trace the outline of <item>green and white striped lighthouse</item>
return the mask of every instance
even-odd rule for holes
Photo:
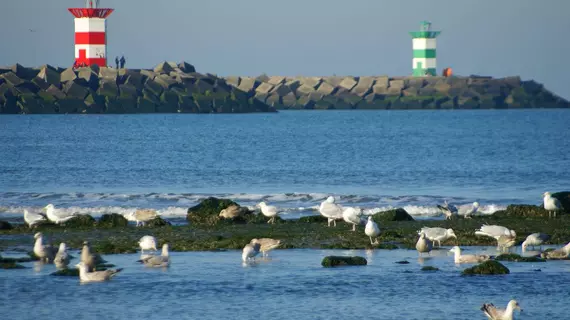
[[[413,76],[436,76],[437,72],[436,67],[436,38],[440,33],[440,31],[431,31],[431,23],[427,21],[422,21],[421,24],[420,31],[409,32],[413,39]]]

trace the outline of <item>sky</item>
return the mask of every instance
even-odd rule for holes
[[[485,75],[498,77],[519,75],[525,80],[534,79],[558,95],[569,98],[570,50],[570,0],[465,0],[286,0],[165,0],[161,1],[139,0],[101,0],[102,7],[115,8],[107,23],[108,58],[113,61],[115,56],[126,55],[128,68],[150,68],[162,61],[188,61],[200,72],[221,75],[257,76],[261,74],[290,76],[367,75],[409,76],[412,71],[412,40],[408,32],[418,30],[420,21],[431,20],[433,29],[442,31],[437,40],[438,74],[445,67],[451,67],[456,75]],[[22,64],[29,67],[47,64],[65,67],[72,65],[74,57],[74,21],[67,7],[84,7],[84,0],[1,0],[0,5],[0,65]]]

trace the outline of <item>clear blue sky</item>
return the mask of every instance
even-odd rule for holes
[[[264,73],[271,75],[406,75],[411,73],[411,38],[407,32],[418,29],[420,20],[430,20],[435,28],[443,32],[438,38],[438,73],[444,67],[451,66],[456,74],[464,75],[475,74],[496,76],[521,75],[523,79],[535,79],[559,95],[570,98],[570,39],[570,0],[480,0],[476,1],[444,0],[432,1],[422,0],[173,0],[100,0],[103,6],[117,9],[108,19],[108,57],[125,54],[128,67],[151,67],[163,60],[188,61],[195,65],[199,72],[208,72],[220,75],[257,75]],[[1,0],[0,5],[0,65],[9,65],[18,62],[24,65],[39,65],[47,63],[60,66],[70,66],[73,61],[73,18],[66,7],[83,7],[84,0]]]

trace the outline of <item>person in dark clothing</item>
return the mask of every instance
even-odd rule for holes
[[[119,69],[119,58],[120,57],[116,56],[115,61],[116,65],[116,69]]]
[[[126,60],[124,56],[125,55],[123,55],[120,60],[120,67],[122,70],[125,66]]]

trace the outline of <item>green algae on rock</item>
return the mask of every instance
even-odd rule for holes
[[[348,257],[344,256],[328,256],[322,259],[321,265],[326,268],[332,267],[343,266],[358,266],[367,265],[367,261],[365,258],[357,256],[352,256]]]
[[[402,208],[396,208],[398,209],[394,209],[382,212],[379,212],[373,215],[373,218],[375,222],[398,221],[415,221],[415,219],[410,215],[409,215],[407,211]]]
[[[421,268],[421,271],[439,271],[439,268],[431,266],[425,266]]]
[[[103,214],[97,223],[98,228],[99,227],[114,228],[121,227],[127,227],[128,225],[128,221],[123,215],[115,213],[110,213],[112,214]]]
[[[6,262],[0,261],[0,269],[23,269],[27,268],[13,261],[8,261]]]
[[[507,253],[509,254],[502,254],[496,257],[495,260],[500,261],[522,262],[546,262],[546,260],[541,258],[535,257],[524,257],[517,254],[511,253]]]
[[[518,217],[544,217],[548,218],[548,211],[541,207],[532,205],[510,205],[504,210],[497,211],[492,215],[497,218]]]
[[[238,205],[234,201],[227,199],[219,199],[214,197],[210,197],[203,200],[197,205],[188,209],[187,216],[187,220],[192,223],[197,224],[206,224],[211,225],[216,224],[219,220],[219,214],[221,210],[225,209],[231,205]]]
[[[78,228],[91,227],[95,226],[96,222],[96,221],[92,216],[88,215],[78,215],[62,224],[67,228]]]
[[[171,223],[157,216],[153,219],[145,223],[145,227],[152,228],[168,226],[171,226]]]
[[[470,268],[463,270],[462,275],[494,275],[509,274],[510,270],[502,264],[499,261],[489,260]]]

